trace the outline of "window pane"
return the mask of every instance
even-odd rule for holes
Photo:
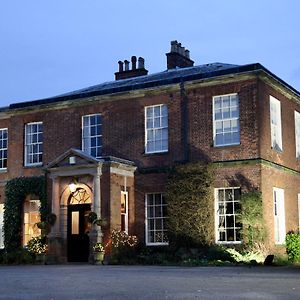
[[[217,218],[218,223],[217,227],[219,239],[220,242],[237,242],[241,241],[240,234],[240,230],[242,226],[241,224],[237,222],[237,217],[239,212],[240,206],[240,201],[239,203],[240,195],[240,189],[234,188],[226,188],[224,189],[218,189],[215,201],[217,201],[218,208],[217,213],[218,217]],[[224,198],[225,202],[222,201]]]
[[[156,193],[154,194],[146,194],[147,216],[147,243],[167,243],[167,238],[164,220],[166,219],[166,206],[164,203],[164,199],[161,194]]]
[[[146,108],[146,153],[166,151],[168,150],[168,126],[167,109],[167,105],[160,105]],[[149,131],[153,129],[153,131]]]
[[[83,127],[84,125],[82,132],[82,150],[91,155],[97,158],[101,157],[102,147],[102,126],[101,117],[100,113],[95,115],[83,116]]]

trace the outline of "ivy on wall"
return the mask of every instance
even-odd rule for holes
[[[213,176],[211,164],[210,163],[188,163],[174,167],[169,176],[166,188],[166,194],[168,218],[167,220],[168,234],[171,246],[179,247],[184,246],[184,247],[205,246],[209,245],[213,242],[214,232],[214,222],[213,191],[212,186]]]
[[[4,242],[6,251],[9,252],[16,250],[20,248],[22,243],[22,234],[23,212],[23,206],[26,196],[30,195],[34,195],[38,196],[41,203],[40,209],[41,219],[45,220],[48,211],[47,204],[46,185],[46,181],[44,176],[37,176],[35,177],[23,177],[15,178],[7,182],[5,189],[5,202],[4,209],[5,207],[4,216]]]
[[[242,194],[241,199],[241,207],[240,211],[237,216],[238,221],[242,223],[242,238],[245,249],[251,249],[257,245],[263,244],[265,240],[266,236],[266,230],[263,215],[263,207],[262,196],[260,192],[256,191],[252,191],[247,193]]]

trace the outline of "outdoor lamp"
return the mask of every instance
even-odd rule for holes
[[[69,185],[70,192],[73,193],[75,192],[77,188],[77,184],[75,180],[72,180],[70,184]]]

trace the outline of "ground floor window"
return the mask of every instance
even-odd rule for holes
[[[27,245],[29,240],[34,237],[41,235],[41,230],[37,227],[36,223],[41,221],[39,209],[40,207],[40,200],[33,200],[26,198],[25,202],[24,203],[24,216],[23,221],[24,219],[23,226],[23,246]]]
[[[274,210],[274,223],[275,243],[278,244],[283,244],[285,241],[286,230],[285,227],[285,218],[284,197],[284,190],[279,188],[274,187],[273,190]]]
[[[153,193],[149,194],[146,194],[146,245],[167,245],[168,243],[166,227],[166,206],[167,206],[164,195],[160,193]]]
[[[124,231],[128,233],[128,192],[124,191],[121,191],[121,231]]]
[[[241,231],[242,225],[238,222],[237,218],[238,212],[240,208],[240,202],[241,192],[240,188],[234,187],[229,188],[221,188],[215,189],[216,220],[216,243],[241,243]]]
[[[4,204],[0,204],[0,249],[3,249],[4,247],[4,232],[3,228],[4,222]]]

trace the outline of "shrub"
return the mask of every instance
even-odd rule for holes
[[[300,262],[300,234],[299,234],[291,232],[286,235],[286,251],[288,255],[288,259],[293,262]]]
[[[180,247],[194,247],[210,245],[213,241],[214,233],[214,218],[212,184],[213,176],[210,164],[204,163],[190,163],[174,167],[169,176],[166,188],[166,195],[168,219],[167,220],[168,235],[171,246]]]
[[[44,236],[41,236],[37,237],[33,237],[33,238],[29,240],[27,247],[28,251],[31,253],[35,254],[39,254],[46,253],[47,252],[47,248],[46,237]]]
[[[127,234],[126,232],[118,230],[113,230],[111,234],[111,240],[110,238],[111,246],[111,263],[127,263],[131,264],[131,263],[135,262],[135,249],[137,245],[138,241],[136,236],[132,236]]]

